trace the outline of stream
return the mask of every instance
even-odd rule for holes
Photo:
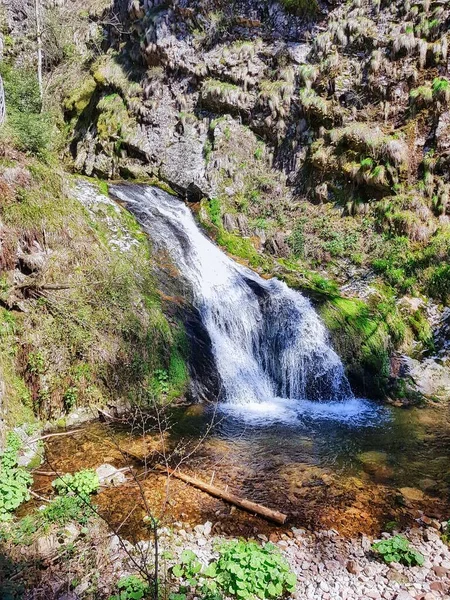
[[[347,535],[380,532],[389,522],[410,523],[423,513],[442,519],[449,516],[450,456],[450,418],[446,407],[401,409],[354,397],[340,360],[330,344],[327,331],[307,299],[276,279],[265,280],[249,269],[233,261],[202,233],[185,203],[158,189],[135,185],[111,186],[112,194],[134,213],[158,251],[167,251],[177,269],[187,297],[199,315],[208,343],[210,363],[215,370],[216,389],[203,389],[202,395],[217,399],[215,403],[165,408],[159,419],[110,425],[97,422],[88,424],[72,436],[50,439],[47,445],[47,467],[65,473],[109,463],[120,468],[133,463],[148,502],[165,523],[182,522],[193,524],[210,520],[218,532],[242,535],[271,528],[266,522],[235,509],[173,478],[169,481],[150,466],[167,461],[183,471],[254,501],[289,514],[288,526],[334,528]],[[131,538],[144,537],[142,497],[137,483],[130,481],[118,487],[104,490],[98,497],[99,509]],[[51,478],[38,475],[34,488],[40,492],[49,490]],[[191,369],[193,395],[204,386],[195,369]]]

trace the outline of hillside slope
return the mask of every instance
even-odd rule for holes
[[[440,366],[449,360],[444,333],[448,323],[450,237],[449,220],[449,106],[448,51],[449,7],[443,2],[370,2],[358,0],[341,5],[305,3],[210,2],[152,3],[136,1],[119,5],[124,32],[110,31],[108,52],[90,66],[83,83],[65,105],[74,132],[71,145],[75,170],[103,177],[159,177],[193,202],[206,197],[202,217],[219,243],[231,253],[249,261],[253,267],[285,277],[290,284],[313,292],[355,385],[363,392],[411,398],[448,395],[448,372]],[[414,376],[398,381],[398,376],[414,372]]]
[[[45,3],[44,17],[52,24],[65,23],[64,34],[55,46],[49,33],[44,45],[46,90],[44,105],[60,133],[59,150],[75,171],[103,179],[133,179],[166,182],[174,191],[194,202],[201,201],[200,220],[224,249],[266,275],[275,274],[311,296],[326,323],[357,392],[415,402],[423,397],[446,398],[449,394],[448,344],[450,275],[447,263],[450,254],[449,151],[448,6],[443,2],[390,3],[355,0],[342,5],[310,1],[172,2],[90,0],[82,10],[76,2]],[[9,19],[9,27],[17,36],[8,49],[8,62],[36,59],[29,51],[33,35]]]

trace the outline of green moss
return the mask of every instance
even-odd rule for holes
[[[218,244],[224,247],[226,251],[234,256],[245,260],[249,262],[251,266],[255,267],[260,266],[263,262],[263,260],[253,245],[250,239],[241,237],[237,235],[227,232],[221,229],[218,234],[216,240]]]
[[[320,307],[319,312],[331,334],[335,348],[347,367],[348,373],[353,383],[366,394],[373,396],[382,396],[386,391],[389,373],[389,337],[387,327],[379,316],[370,311],[367,305],[359,300],[336,297],[327,301]]]
[[[221,214],[221,210],[220,201],[216,198],[211,198],[208,204],[208,211],[211,222],[217,227],[221,227],[222,223]]]
[[[87,108],[97,87],[97,81],[91,76],[85,78],[80,87],[73,91],[69,97],[64,100],[64,108],[75,117],[79,117],[83,111]]]
[[[66,195],[62,173],[33,161],[29,166],[33,182],[24,190],[19,190],[19,200],[1,206],[1,220],[19,235],[30,239],[44,231],[50,252],[43,282],[66,285],[62,291],[42,293],[38,301],[29,300],[19,329],[15,325],[9,335],[23,347],[20,363],[25,365],[24,377],[29,386],[29,391],[21,378],[14,344],[9,344],[7,353],[0,349],[0,365],[15,412],[9,410],[12,424],[32,418],[32,408],[45,418],[54,418],[73,407],[121,400],[138,401],[149,375],[154,369],[167,368],[173,375],[176,394],[183,394],[187,372],[181,365],[183,355],[178,340],[180,326],[170,324],[162,311],[153,276],[151,250],[148,239],[133,216],[128,211],[106,202],[97,204],[94,211],[88,211],[77,201]],[[5,297],[10,293],[6,278],[0,290]],[[26,408],[28,412],[25,418],[18,413]],[[6,320],[3,327],[6,331],[9,326]],[[104,182],[100,189],[107,191]],[[125,243],[127,250],[120,249]]]

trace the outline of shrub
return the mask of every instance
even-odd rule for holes
[[[68,412],[76,405],[78,397],[78,389],[74,386],[70,386],[66,391],[63,396],[63,402],[65,411]]]
[[[24,502],[29,499],[29,487],[32,482],[32,477],[25,468],[18,466],[18,455],[21,445],[20,439],[13,431],[8,434],[6,447],[0,459],[0,521],[6,521],[11,517],[11,513]]]
[[[208,205],[208,210],[211,222],[216,226],[219,227],[222,225],[221,216],[221,210],[220,201],[216,198],[211,198]]]
[[[288,563],[273,544],[267,543],[262,546],[253,541],[235,540],[219,545],[217,549],[219,556],[218,560],[211,562],[204,571],[194,552],[187,550],[181,554],[181,562],[173,567],[172,572],[176,577],[182,577],[193,589],[198,588],[204,597],[219,599],[222,591],[226,596],[234,596],[243,600],[258,598],[262,600],[269,598],[278,598],[295,591],[296,583],[296,576],[291,570]]]
[[[397,562],[407,566],[422,565],[424,561],[424,557],[418,551],[411,547],[409,541],[404,537],[400,535],[397,535],[390,538],[373,544],[372,547],[383,559],[388,564],[392,562]]]
[[[135,575],[130,575],[120,579],[117,585],[119,592],[117,595],[111,596],[109,600],[140,600],[148,596],[150,589],[147,583]]]
[[[53,135],[51,120],[49,114],[41,111],[41,101],[38,82],[36,74],[32,71],[24,69],[17,69],[3,64],[0,69],[4,82],[7,111],[7,124],[5,131],[19,150],[39,155],[45,154],[50,148]]]
[[[88,518],[93,511],[87,506],[86,501],[77,496],[57,496],[40,514],[44,522],[51,523],[56,523],[60,526],[63,526],[72,521],[76,521],[83,525],[86,524]]]
[[[304,226],[304,222],[305,221],[301,220],[296,223],[292,233],[287,240],[290,247],[295,258],[301,258],[304,254],[305,241]]]
[[[94,470],[90,469],[86,469],[72,474],[66,474],[53,481],[53,487],[57,490],[60,495],[66,495],[72,493],[82,498],[87,500],[91,494],[97,492],[99,485],[99,481],[98,476]]]
[[[45,114],[24,113],[11,110],[7,122],[11,130],[11,137],[16,147],[23,152],[28,152],[38,155],[44,155],[47,150],[49,150],[52,138],[52,125],[49,116]]]
[[[220,587],[226,592],[244,599],[257,597],[262,599],[267,598],[278,598],[295,590],[296,584],[296,576],[291,571],[289,565],[273,544],[267,543],[261,546],[253,541],[228,541],[219,548],[220,557],[216,563],[212,563],[209,567],[209,576],[214,575]]]

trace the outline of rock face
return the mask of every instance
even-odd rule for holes
[[[308,13],[289,14],[281,0],[244,0],[236,4],[191,1],[165,4],[139,0],[114,6],[129,35],[121,36],[117,28],[109,28],[107,52],[91,66],[80,86],[66,102],[66,116],[74,131],[71,146],[75,170],[103,178],[157,178],[169,184],[176,193],[196,202],[203,197],[218,203],[214,217],[205,210],[201,213],[222,245],[242,258],[258,255],[276,262],[270,272],[282,272],[286,265],[311,287],[327,288],[311,271],[338,284],[344,296],[359,297],[385,326],[378,349],[367,327],[363,343],[370,353],[388,356],[395,349],[417,361],[433,360],[434,319],[428,313],[428,304],[409,309],[396,301],[407,292],[411,297],[431,296],[440,313],[449,300],[448,274],[443,265],[450,260],[448,225],[450,219],[448,53],[449,6],[438,6],[439,17],[433,20],[433,6],[424,5],[423,15],[400,0],[378,6],[356,0],[347,5],[321,1]],[[428,372],[448,372],[448,353],[439,353],[442,371],[428,363],[423,373],[415,369],[417,395],[434,395]],[[389,379],[388,358],[368,360],[386,383]],[[370,295],[351,283],[371,279]],[[245,238],[244,244],[237,244],[222,232]],[[433,28],[426,30],[424,22],[433,22]]]

